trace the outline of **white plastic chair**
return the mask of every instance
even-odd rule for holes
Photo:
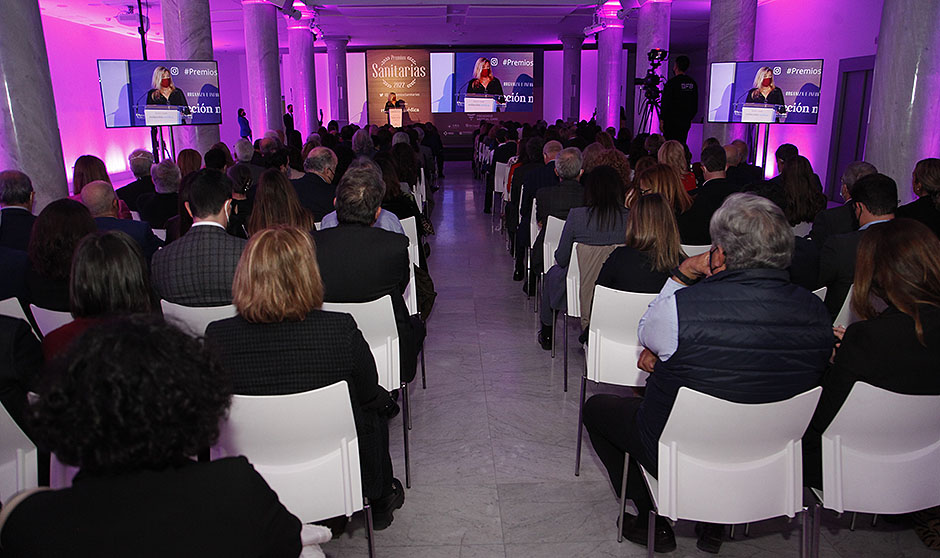
[[[815,290],[811,292],[819,298],[819,299],[824,301],[827,291],[827,287],[822,287],[820,288]]]
[[[818,555],[820,506],[842,513],[902,514],[940,505],[940,395],[909,395],[894,393],[863,382],[856,382],[841,408],[822,436],[822,463],[823,477],[822,490],[812,489],[818,500],[813,512],[813,554]]]
[[[563,349],[564,361],[563,370],[564,382],[563,391],[567,392],[568,382],[568,318],[572,317],[580,320],[581,315],[580,300],[580,269],[578,261],[578,249],[579,243],[573,242],[571,249],[571,253],[566,275],[566,306],[562,323],[564,344]],[[553,343],[554,341],[554,331],[553,333]]]
[[[529,224],[529,244],[526,248],[526,264],[525,275],[526,285],[530,285],[531,279],[532,265],[531,261],[532,255],[532,250],[534,249],[539,231],[536,209],[537,203],[533,198]],[[539,302],[538,297],[536,297],[535,312],[538,313],[538,306]],[[532,296],[531,291],[528,296]],[[520,199],[523,197],[520,194]]]
[[[544,278],[545,272],[554,264],[554,253],[560,241],[565,221],[549,215],[544,225],[545,229],[545,234],[543,240],[543,267],[542,276],[540,282],[544,287]],[[555,355],[554,340],[555,326],[553,319],[553,344],[551,354],[553,359]],[[535,295],[540,298],[538,291]],[[535,209],[533,204],[533,214]]]
[[[680,244],[681,248],[684,253],[689,257],[693,257],[709,251],[711,249],[711,245],[692,245]]]
[[[166,241],[167,231],[166,229],[152,229],[153,232],[156,237],[163,241]]]
[[[846,298],[840,311],[833,323],[834,326],[841,326],[846,327],[860,320],[860,318],[851,303],[853,293],[854,285],[849,287]]]
[[[801,237],[806,237],[811,231],[813,223],[804,221],[792,227],[793,232],[794,236]]]
[[[321,225],[322,225],[321,221],[318,221],[314,223],[315,229],[316,230],[318,231],[321,230]]]
[[[419,257],[419,242],[416,219],[415,217],[408,217],[400,221],[405,234],[409,241],[408,254],[409,252],[409,258],[412,265],[418,265]]]
[[[581,380],[575,474],[579,476],[583,429],[583,408],[585,400],[587,381],[624,386],[644,386],[649,375],[635,366],[643,349],[638,340],[638,324],[650,304],[658,295],[654,294],[627,292],[596,285],[594,289],[594,296],[585,357],[586,368]]]
[[[363,497],[358,438],[346,380],[325,387],[301,393],[273,396],[256,396],[234,395],[228,418],[221,424],[219,441],[213,451],[214,457],[245,455],[287,508],[305,524],[341,515],[350,516],[357,511],[365,510],[370,556],[374,556],[374,542],[371,507]]]
[[[6,502],[17,492],[38,486],[38,453],[36,447],[19,427],[4,407],[0,404],[0,502]]]
[[[139,212],[135,211],[130,211],[131,216],[133,221],[139,221],[141,220]]]
[[[493,203],[495,208],[497,193],[504,199],[507,189],[507,185],[509,170],[509,166],[507,163],[495,162],[494,176]],[[497,213],[495,210],[493,214]]]
[[[399,389],[402,396],[403,433],[406,479],[406,487],[410,488],[410,448],[408,432],[410,428],[410,399],[407,384],[401,381],[400,366],[400,341],[390,294],[386,295],[374,301],[361,303],[344,303],[324,302],[322,306],[323,310],[350,314],[356,322],[373,355],[378,373],[378,384],[388,391]]]
[[[30,321],[17,298],[7,298],[9,299],[0,300],[0,315],[26,320],[28,324]]]
[[[683,519],[722,524],[749,523],[784,515],[791,518],[802,512],[801,556],[810,550],[808,517],[802,503],[802,461],[801,438],[809,423],[823,388],[817,387],[783,401],[763,404],[743,404],[730,402],[682,387],[679,392],[658,444],[658,475],[655,480],[644,470],[644,476],[659,515],[674,520]],[[654,548],[655,512],[651,510],[648,535],[648,556],[653,557]],[[624,473],[621,495],[625,495],[626,475]]]
[[[418,266],[420,245],[415,217],[409,217],[401,221],[404,231],[409,240],[410,277],[408,286],[403,294],[408,311],[410,315],[418,315],[417,296],[414,268]],[[422,388],[426,390],[426,373],[423,349],[420,354],[422,374]]]
[[[184,331],[195,337],[204,337],[207,326],[212,322],[236,316],[237,311],[234,305],[230,305],[207,307],[191,307],[177,304],[161,299],[161,306],[165,317],[176,324]]]
[[[41,308],[31,304],[30,311],[42,336],[48,335],[52,331],[73,321],[72,315],[68,312],[63,312]]]

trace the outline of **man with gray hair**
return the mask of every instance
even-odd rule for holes
[[[155,188],[151,178],[151,167],[153,164],[153,156],[151,152],[144,149],[135,149],[130,154],[128,158],[129,166],[136,179],[135,181],[121,188],[116,191],[117,197],[124,202],[130,211],[139,211],[137,201],[140,196],[147,193],[155,193]]]
[[[165,229],[167,219],[179,214],[178,201],[178,195],[181,179],[181,173],[177,164],[168,158],[151,167],[151,176],[155,189],[154,193],[143,194],[138,198],[137,203],[139,209],[141,220],[148,222],[153,229]]]
[[[849,164],[843,173],[841,179],[840,194],[844,202],[842,206],[822,210],[815,217],[810,234],[811,239],[818,249],[822,248],[828,238],[834,235],[849,233],[856,230],[859,226],[855,213],[855,205],[852,200],[852,190],[857,181],[861,178],[878,172],[875,166],[867,162],[857,161]]]
[[[549,215],[563,220],[567,219],[568,212],[573,207],[579,207],[584,205],[583,195],[583,188],[579,181],[582,174],[582,155],[580,149],[570,147],[561,150],[555,158],[555,174],[560,178],[560,183],[554,186],[540,189],[536,194],[536,207],[537,219],[540,226],[544,227]]]
[[[380,167],[373,160],[363,157],[359,157],[351,163],[347,172],[356,170],[357,181],[364,181],[362,173],[366,173],[369,177],[368,183],[373,185],[370,192],[377,193],[379,200],[376,214],[369,222],[372,227],[379,228],[391,232],[406,235],[400,221],[396,215],[380,207],[385,193],[385,186]],[[339,205],[336,205],[337,210],[325,215],[321,221],[320,230],[336,227],[343,222],[340,218]],[[333,199],[333,204],[339,204],[339,194],[337,190],[337,197]],[[359,220],[364,224],[364,219]]]
[[[638,465],[655,475],[658,468],[658,442],[681,386],[736,403],[757,404],[784,400],[817,386],[832,352],[833,335],[830,316],[817,296],[789,281],[787,272],[795,240],[783,211],[768,199],[749,194],[731,194],[711,218],[710,231],[713,242],[710,251],[681,262],[639,323],[638,338],[644,349],[636,366],[650,373],[643,399],[604,394],[591,397],[584,406],[584,422],[594,447],[616,488],[621,486],[625,451],[630,457],[627,475],[627,491],[638,511],[637,517],[628,516],[621,528],[626,539],[645,546],[651,502]],[[716,554],[722,542],[723,525],[699,524],[699,549]],[[675,548],[675,538],[666,518],[656,517],[655,551],[666,552]]]
[[[312,213],[316,221],[322,221],[324,216],[333,211],[333,202],[336,186],[333,182],[336,175],[338,160],[332,149],[324,147],[315,147],[308,154],[303,164],[305,173],[302,177],[291,180],[301,205]]]
[[[32,213],[35,194],[31,181],[26,174],[17,170],[5,170],[0,173],[0,246],[23,251],[27,250],[33,225],[36,218]]]
[[[742,140],[738,139],[733,141],[728,145],[724,147],[726,153],[727,161],[726,177],[729,182],[738,186],[738,190],[742,190],[746,186],[763,180],[763,172],[761,168],[750,164],[747,161],[749,150],[747,144]]]
[[[143,222],[119,218],[119,203],[112,186],[108,182],[99,180],[87,184],[80,193],[82,202],[89,210],[97,225],[99,231],[107,231],[116,230],[126,233],[137,242],[148,264],[153,254],[165,243],[155,236],[150,226]]]

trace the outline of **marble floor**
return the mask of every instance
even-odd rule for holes
[[[472,179],[469,162],[448,163],[432,216],[438,234],[432,238],[429,262],[438,297],[428,324],[428,336],[425,346],[428,387],[422,391],[419,381],[412,385],[413,421],[411,448],[412,485],[390,528],[375,534],[378,558],[408,557],[517,558],[646,556],[646,548],[616,540],[617,504],[613,490],[586,437],[580,477],[574,475],[579,379],[584,363],[572,321],[569,390],[564,393],[560,330],[556,359],[536,345],[534,304],[511,279],[512,265],[504,238],[489,215],[482,214],[483,193],[479,182]],[[924,547],[911,529],[881,521],[872,529],[869,516],[859,518],[857,530],[849,531],[849,519],[828,513],[824,516],[820,552],[823,557],[937,556]],[[752,525],[747,539],[740,534],[722,546],[721,556],[799,556],[799,522],[788,523],[785,518]],[[363,525],[354,518],[344,535],[322,546],[329,557],[368,556]],[[671,556],[709,556],[696,549],[692,523],[680,521],[676,528],[678,548]],[[397,478],[405,480],[400,417],[390,424],[392,454]]]

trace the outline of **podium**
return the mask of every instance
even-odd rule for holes
[[[388,109],[388,123],[395,128],[400,128],[403,124],[403,117],[404,109],[400,107],[394,107]]]
[[[741,122],[746,123],[777,123],[782,122],[785,117],[785,113],[779,113],[777,109],[777,105],[771,105],[760,103],[744,103],[740,105]]]
[[[497,102],[493,96],[473,96],[469,93],[464,100],[464,112],[473,113],[492,113],[496,112]]]
[[[145,125],[150,126],[172,126],[181,125],[183,122],[182,118],[181,107],[166,105],[145,105],[144,110]]]

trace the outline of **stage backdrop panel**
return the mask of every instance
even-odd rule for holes
[[[405,102],[404,124],[430,120],[431,105],[430,51],[410,48],[409,50],[370,50],[366,52],[366,87],[367,85],[369,123],[379,125],[387,123],[387,115],[384,111],[389,93],[395,92],[397,99]]]

